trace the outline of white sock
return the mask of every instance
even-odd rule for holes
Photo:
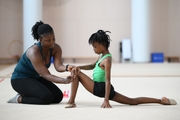
[[[18,97],[21,95],[19,94],[18,94],[12,98],[8,101],[6,102],[11,103],[18,103]]]

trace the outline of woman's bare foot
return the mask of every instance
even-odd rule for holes
[[[177,103],[175,100],[166,98],[167,97],[164,97],[161,99],[163,104],[166,105],[176,105]]]

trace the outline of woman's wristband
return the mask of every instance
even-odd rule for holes
[[[66,67],[65,71],[68,71],[68,68],[69,64],[67,64]]]

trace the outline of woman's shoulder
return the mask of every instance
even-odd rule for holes
[[[55,43],[53,48],[52,49],[53,52],[62,52],[62,50],[59,44]]]
[[[29,59],[29,56],[33,56],[39,54],[40,52],[39,47],[36,45],[32,45],[34,46],[29,47],[26,52],[26,55]]]
[[[60,48],[61,48],[59,44],[55,43],[54,46],[55,49]]]
[[[33,45],[27,49],[27,52],[32,51],[30,52],[34,52],[39,51],[39,47],[35,44]]]
[[[53,56],[56,54],[60,54],[61,55],[62,54],[62,50],[59,44],[55,43],[53,48],[51,49],[52,55]]]

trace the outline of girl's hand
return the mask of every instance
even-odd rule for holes
[[[80,68],[76,66],[75,69],[75,73],[78,74],[80,72]]]
[[[104,100],[103,105],[102,103],[101,108],[112,108],[112,107],[109,102],[109,100]]]
[[[74,79],[79,72],[80,72],[80,68],[78,67],[74,67],[71,71],[71,75]]]
[[[69,65],[67,69],[70,73],[74,67],[75,69],[75,66],[71,65]]]

